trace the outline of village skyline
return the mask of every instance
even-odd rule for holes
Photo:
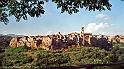
[[[25,21],[22,19],[21,18],[20,22],[16,22],[14,17],[11,17],[9,18],[10,22],[8,25],[3,24],[5,23],[0,23],[0,33],[3,34],[10,34],[27,35],[39,35],[56,34],[57,32],[61,32],[63,34],[67,34],[73,32],[80,32],[81,27],[84,27],[84,32],[89,33],[97,34],[110,35],[124,35],[124,29],[123,31],[124,23],[124,19],[123,21],[124,15],[123,17],[124,11],[124,7],[123,1],[116,1],[110,0],[110,2],[112,5],[111,11],[106,10],[104,11],[98,12],[100,11],[89,11],[84,9],[80,9],[80,12],[70,15],[69,14],[65,12],[65,13],[60,14],[60,10],[62,9],[57,9],[56,6],[57,5],[51,2],[45,3],[44,7],[45,11],[45,14],[41,15],[41,17],[37,18],[33,17],[35,18],[28,17],[28,19],[29,20]]]

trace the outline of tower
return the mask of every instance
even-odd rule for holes
[[[84,27],[82,27],[80,36],[83,37],[84,35]]]
[[[84,45],[84,28],[83,26],[81,30],[80,36],[81,38],[82,36],[83,40],[82,44]]]

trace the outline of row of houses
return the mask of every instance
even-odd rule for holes
[[[62,35],[59,31],[58,34],[49,35],[45,36],[26,36],[22,37],[18,36],[13,38],[10,42],[10,46],[14,48],[21,46],[24,46],[25,45],[29,47],[42,48],[47,50],[54,49],[68,48],[68,46],[73,46],[71,45],[78,46],[76,45],[81,46],[97,46],[102,47],[106,46],[112,42],[116,42],[118,40],[116,39],[115,38],[115,37],[100,35],[92,35],[92,33],[84,33],[84,28],[82,27],[81,33],[78,33],[74,32],[66,35]],[[117,38],[120,40],[120,37],[116,37]]]
[[[83,46],[84,45],[83,38],[78,36],[80,35],[76,33],[75,34],[73,33],[66,35],[59,34],[61,33],[59,32],[58,34],[54,35],[40,36],[27,36],[21,37],[19,36],[15,37],[11,40],[9,45],[14,48],[21,46],[28,45],[26,46],[38,48],[51,49],[66,48],[69,46],[74,45],[82,45]],[[91,36],[91,34],[88,35]],[[85,39],[88,40],[88,38]],[[87,41],[88,43],[90,42],[88,41]]]

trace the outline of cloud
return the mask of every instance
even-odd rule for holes
[[[52,32],[53,31],[47,31],[47,35],[50,35]]]
[[[96,18],[102,18],[106,16],[105,14],[100,14],[96,15]]]
[[[3,31],[5,33],[8,31]]]
[[[110,17],[106,17],[105,19],[104,17],[104,20],[108,20],[109,18]]]
[[[28,36],[28,34],[24,33],[21,35]]]
[[[46,33],[51,33],[53,31],[49,31]]]
[[[99,14],[95,16],[97,17],[95,18],[101,18],[105,20],[109,20],[109,17],[107,15],[103,14]]]
[[[97,34],[99,34],[112,36],[119,35],[124,35],[124,32],[120,32],[122,31],[118,32],[102,32]]]
[[[106,35],[105,34],[109,32],[102,32],[98,34]]]
[[[109,24],[112,25],[116,25],[114,24]]]
[[[85,32],[87,33],[91,33],[99,30],[99,29],[103,29],[104,28],[109,27],[108,23],[104,23],[102,22],[97,25],[96,23],[89,23],[86,28]]]

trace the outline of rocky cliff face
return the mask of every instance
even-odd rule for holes
[[[34,47],[36,48],[40,47],[40,44],[42,44],[42,36],[25,36],[23,37],[14,37],[10,42],[10,46],[14,48],[20,46],[28,45],[26,46],[30,47]]]
[[[14,48],[18,47],[17,46],[17,41],[18,43],[17,38],[13,38],[10,42],[9,46],[13,47]]]
[[[108,42],[112,42],[117,40],[111,40],[115,38],[111,37],[112,38],[108,37],[104,37],[98,38],[94,36],[90,35],[92,34],[88,34],[84,36],[84,40],[83,41],[83,37],[78,36],[72,37],[69,36],[71,35],[65,36],[61,35],[57,35],[43,36],[29,36],[19,37],[15,37],[11,40],[9,45],[14,48],[18,47],[19,46],[25,46],[25,45],[32,48],[42,48],[48,50],[53,49],[68,48],[68,46],[73,46],[71,45],[80,46],[107,46]],[[119,37],[119,40],[121,43],[122,39],[121,41]],[[93,37],[90,37],[91,36]]]

